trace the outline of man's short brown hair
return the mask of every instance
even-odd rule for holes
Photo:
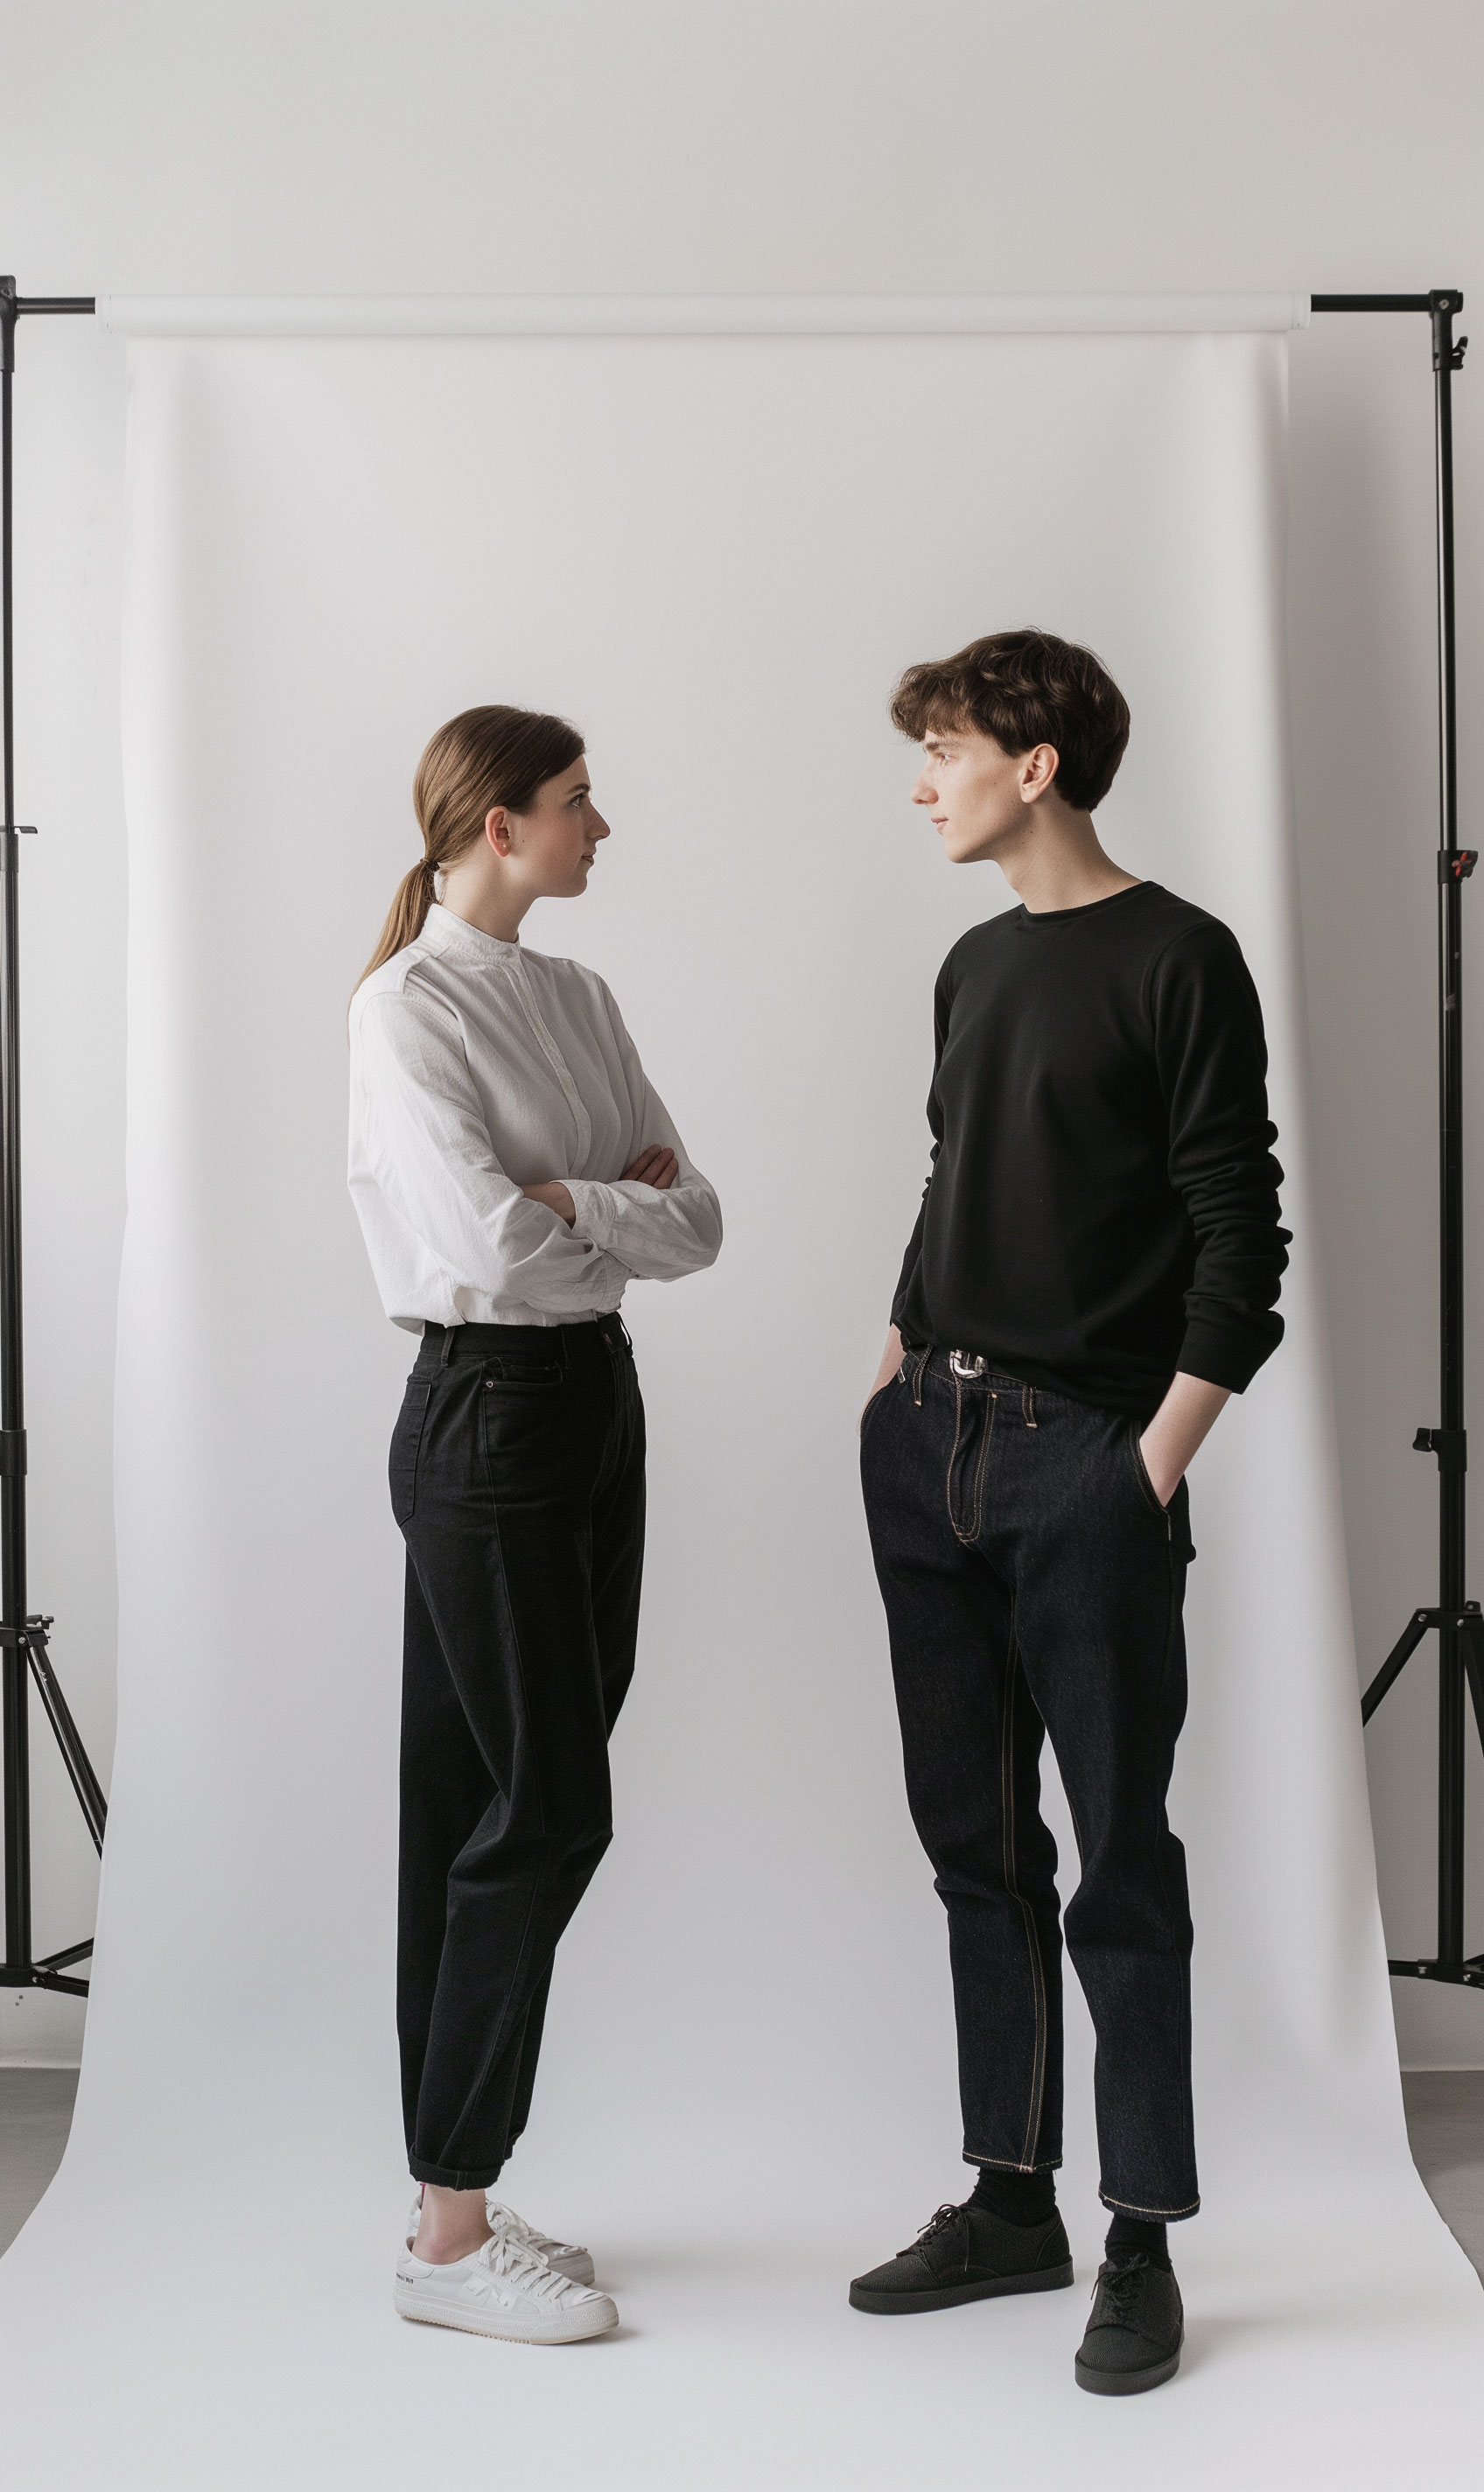
[[[1094,653],[1034,627],[985,636],[947,659],[914,665],[904,673],[893,697],[890,715],[899,729],[917,742],[936,730],[972,727],[994,738],[1009,755],[1020,755],[1042,743],[1054,746],[1059,758],[1054,786],[1068,805],[1090,813],[1108,793],[1128,742],[1131,716],[1125,699]]]

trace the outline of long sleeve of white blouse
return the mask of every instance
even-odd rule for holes
[[[549,1326],[615,1311],[632,1277],[677,1279],[714,1261],[721,1240],[720,1207],[653,1090],[606,984],[591,968],[498,940],[435,904],[417,938],[364,981],[350,1008],[349,1182],[384,1308],[405,1329],[474,1321]],[[653,1143],[674,1150],[678,1173],[667,1191],[623,1179],[623,1172]],[[570,1188],[577,1216],[573,1227],[522,1189],[558,1179]]]
[[[622,1261],[636,1277],[669,1281],[705,1268],[716,1260],[722,1241],[721,1208],[714,1189],[690,1161],[675,1126],[648,1079],[610,992],[599,981],[638,1149],[659,1144],[675,1153],[679,1169],[670,1188],[661,1191],[641,1181],[564,1178],[578,1213],[574,1234]]]
[[[368,995],[358,1014],[357,1042],[364,1093],[371,1107],[362,1131],[376,1186],[448,1278],[455,1306],[491,1292],[565,1320],[615,1305],[624,1282],[594,1236],[576,1234],[554,1212],[528,1199],[496,1161],[458,1022],[446,1006],[409,982],[400,989]]]

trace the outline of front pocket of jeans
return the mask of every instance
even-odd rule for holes
[[[1153,1488],[1142,1452],[1140,1438],[1142,1433],[1139,1422],[1135,1419],[1129,1422],[1126,1440],[1136,1480],[1143,1498],[1161,1518],[1167,1518],[1168,1510],[1160,1501]]]
[[[389,1485],[394,1518],[400,1528],[405,1526],[415,1510],[418,1463],[424,1428],[432,1387],[430,1380],[409,1380],[401,1415],[395,1428],[389,1457]]]
[[[482,1376],[476,1395],[479,1439],[486,1489],[497,1498],[534,1494],[544,1482],[554,1490],[575,1425],[580,1434],[583,1398],[579,1396],[575,1407],[566,1372],[554,1363],[534,1363],[505,1368],[491,1367]]]
[[[869,1425],[878,1406],[893,1384],[901,1380],[901,1368],[870,1396],[862,1411],[858,1426],[858,1440],[863,1444]]]

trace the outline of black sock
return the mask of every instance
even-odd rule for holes
[[[1024,2173],[981,2166],[968,2204],[988,2210],[1010,2223],[1029,2227],[1047,2223],[1055,2211],[1054,2180],[1052,2172]]]
[[[1106,2255],[1115,2261],[1137,2252],[1143,2252],[1154,2266],[1170,2270],[1166,2224],[1146,2221],[1122,2213],[1113,2215],[1107,2237]]]

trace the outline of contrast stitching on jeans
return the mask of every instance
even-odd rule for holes
[[[963,1411],[963,1385],[955,1373],[954,1380],[955,1410],[955,1429],[945,1475],[945,1502],[949,1521],[956,1537],[962,1541],[964,1536],[960,1529],[954,1511],[953,1493],[953,1473],[960,1439]]]
[[[1199,2211],[1201,2201],[1199,2197],[1185,2206],[1173,2209],[1148,2208],[1120,2201],[1100,2187],[1099,2192],[1101,2203],[1112,2209],[1144,2220],[1165,2222],[1182,2219]]]
[[[1157,1878],[1167,1919],[1172,1955],[1177,1963],[1184,1959],[1180,2015],[1183,2044],[1182,2064],[1187,2070],[1190,2065],[1192,2040],[1189,1962],[1181,1943],[1176,1939],[1173,1914],[1165,1877],[1163,1854],[1156,1827],[1155,1858]],[[1158,1717],[1164,1699],[1173,1648],[1177,1617],[1175,1597],[1172,1548],[1167,1548],[1166,1580],[1167,1611],[1163,1656],[1155,1692],[1155,1710]],[[1191,2132],[1190,2090],[1187,2084],[1182,2100],[1180,2115],[1183,2151],[1194,2167],[1194,2142]],[[1168,1808],[1163,1812],[1168,1831]]]
[[[974,1478],[971,1512],[971,1526],[968,1538],[970,1544],[978,1539],[982,1516],[983,1485],[991,1440],[994,1433],[998,1396],[992,1392]]]
[[[1187,2082],[1182,2098],[1181,2121],[1186,2154],[1193,2170],[1197,2169],[1195,2143],[1192,2133],[1193,2110],[1191,2087],[1188,2078],[1192,2063],[1193,2046],[1189,1969],[1187,1964],[1181,2001],[1181,2022],[1183,2042],[1182,2067],[1187,2073]]]
[[[1015,2161],[981,2152],[965,2145],[961,2159],[975,2165],[994,2169],[1023,2173],[1028,2168],[1037,2172],[1050,2172],[1061,2169],[1062,2157],[1044,2158],[1029,2167]]]
[[[970,1548],[978,1538],[983,1480],[997,1397],[990,1396],[990,1407],[969,1496],[969,1514],[966,1526],[962,1528],[954,1509],[954,1470],[961,1439],[964,1410],[964,1387],[955,1374],[955,1432],[945,1478],[945,1498],[950,1525],[960,1544]]]
[[[1020,2169],[1034,2169],[1033,2150],[1039,2135],[1048,2047],[1048,2021],[1046,2009],[1044,1973],[1033,1912],[1016,1884],[1013,1748],[1015,1696],[1020,1668],[1012,1602],[1001,1742],[1001,1795],[1003,1840],[1003,1870],[1007,1891],[1020,1908],[1025,1929],[1035,2006],[1036,2033],[1026,2131]]]

